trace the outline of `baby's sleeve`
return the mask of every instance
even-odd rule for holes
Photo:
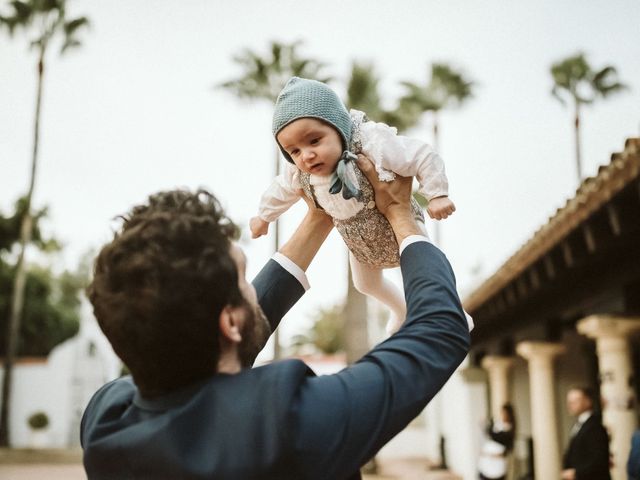
[[[301,189],[299,175],[299,170],[293,164],[287,163],[283,172],[274,179],[261,198],[258,212],[258,216],[263,220],[269,222],[274,221],[300,199],[299,189]]]
[[[437,152],[428,144],[419,140],[403,136],[397,134],[397,130],[383,123],[367,122],[361,125],[362,150],[375,164],[380,180],[390,181],[393,177],[392,171],[402,176],[415,176],[420,185],[418,191],[428,200],[443,196],[448,196],[448,180],[445,173],[444,162]]]

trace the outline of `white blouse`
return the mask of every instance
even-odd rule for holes
[[[399,135],[396,129],[385,124],[368,121],[360,125],[360,138],[363,153],[374,163],[379,179],[383,181],[391,181],[396,174],[416,177],[419,184],[418,192],[428,200],[448,195],[448,182],[443,161],[431,146],[419,140]],[[286,162],[285,172],[277,176],[261,197],[258,216],[269,223],[274,221],[300,199],[301,195],[300,171],[293,163]],[[342,220],[354,215],[365,206],[355,198],[344,200],[341,195],[328,193],[332,176],[319,176],[311,174],[310,179],[317,201],[330,216]],[[362,112],[351,110],[352,117],[362,117]]]

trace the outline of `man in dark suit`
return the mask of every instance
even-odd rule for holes
[[[334,375],[316,377],[302,361],[287,360],[252,369],[248,367],[284,314],[304,293],[307,281],[304,272],[332,227],[329,219],[321,212],[311,209],[294,235],[259,273],[251,286],[245,279],[245,257],[233,240],[236,229],[209,193],[166,192],[150,197],[148,204],[135,207],[126,218],[121,232],[99,252],[89,293],[99,323],[115,350],[133,374],[103,386],[88,404],[80,426],[85,468],[90,479],[332,479],[360,478],[358,469],[420,412],[464,359],[470,343],[468,327],[456,290],[454,276],[446,257],[422,235],[410,211],[411,179],[399,178],[390,183],[378,182],[374,167],[365,159],[358,162],[374,186],[377,206],[389,220],[401,249],[401,266],[407,303],[407,318],[402,328],[355,364]]]
[[[570,414],[577,419],[572,429],[570,442],[564,456],[562,478],[564,480],[610,480],[609,463],[609,440],[607,432],[601,422],[600,416],[593,412],[594,396],[593,391],[586,387],[572,387],[567,394],[567,408]]]
[[[631,447],[627,463],[627,468],[628,480],[640,480],[640,430],[636,430],[633,435],[631,441]]]

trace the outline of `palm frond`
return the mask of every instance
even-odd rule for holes
[[[472,90],[473,82],[465,78],[461,72],[455,70],[447,64],[435,63],[432,66],[430,89],[432,90],[432,99],[443,106],[453,105],[460,106],[467,100],[472,97]]]
[[[626,84],[619,83],[608,85],[599,88],[598,93],[603,97],[607,97],[612,94],[621,92],[630,89]]]
[[[60,11],[65,11],[65,0],[31,0],[30,2],[32,5],[34,10],[45,13],[50,12],[55,10]]]
[[[331,77],[318,78],[320,73],[324,66],[321,62],[299,56],[297,50],[302,42],[296,41],[287,44],[274,41],[269,44],[269,53],[264,57],[248,49],[233,57],[233,61],[241,67],[243,72],[240,77],[220,83],[217,87],[226,89],[242,99],[262,99],[274,102],[278,94],[290,77],[295,76],[317,79],[321,81],[327,81]]]
[[[579,93],[576,93],[574,97],[575,102],[579,104],[583,104],[588,105],[592,104],[594,102],[595,98],[594,96],[586,96]]]
[[[14,8],[14,16],[18,22],[25,22],[29,20],[32,16],[34,12],[34,9],[30,3],[16,0],[9,3]]]
[[[565,91],[577,104],[592,104],[597,96],[605,97],[625,89],[625,85],[617,81],[617,72],[613,66],[606,66],[595,73],[583,53],[578,53],[552,64],[551,73],[554,84],[551,94],[566,105],[560,94]]]
[[[67,49],[81,45],[79,41],[75,36],[79,28],[90,23],[86,17],[79,17],[70,21],[65,21],[65,10],[66,4],[65,0],[14,0],[10,2],[15,15],[9,17],[0,17],[0,24],[7,27],[11,36],[17,27],[29,27],[37,20],[36,24],[38,28],[33,29],[34,36],[29,43],[31,47],[40,50],[45,50],[51,39],[59,33],[65,35],[60,53],[64,53]]]
[[[562,90],[560,86],[556,85],[554,85],[551,91],[553,97],[557,99],[563,106],[567,106],[567,103],[560,93]]]
[[[294,76],[304,77],[305,73],[309,70],[313,70],[313,66],[310,59],[300,59],[300,60],[293,58],[290,66],[291,70],[294,74]]]
[[[277,42],[273,42],[271,45],[271,53],[272,59],[271,63],[276,69],[281,68],[282,60],[282,55],[283,45]]]
[[[75,33],[77,29],[83,26],[89,26],[89,20],[85,17],[80,17],[64,23],[64,31],[67,36],[71,36]]]
[[[551,68],[551,72],[552,78],[554,82],[554,88],[559,89],[571,90],[571,79],[569,70],[562,65],[554,64]]]
[[[26,2],[16,0],[9,3],[13,9],[13,15],[9,16],[0,16],[0,26],[5,26],[8,30],[11,37],[15,31],[15,29],[19,27],[24,28],[28,27],[32,22],[34,15],[32,6]]]
[[[10,17],[0,16],[0,27],[5,27],[8,29],[10,36],[13,36],[13,34],[17,25],[17,21],[14,17]]]
[[[355,109],[363,111],[373,120],[379,121],[378,116],[381,111],[380,98],[378,90],[379,79],[376,74],[372,65],[367,63],[352,62],[351,74],[348,82],[346,104],[349,109]]]
[[[626,85],[617,81],[617,70],[612,66],[607,66],[599,71],[593,76],[592,85],[597,94],[603,97],[607,97],[608,95],[628,89]]]
[[[68,49],[73,48],[75,48],[81,46],[81,42],[73,38],[66,38],[61,48],[61,53],[65,53]]]

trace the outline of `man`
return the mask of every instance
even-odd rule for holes
[[[633,435],[631,441],[631,447],[627,463],[627,468],[628,480],[640,480],[640,430],[636,430]]]
[[[571,438],[564,457],[562,477],[563,480],[610,480],[609,465],[609,440],[608,435],[598,415],[593,412],[594,394],[590,388],[584,387],[572,387],[567,394],[567,409],[570,415],[576,417],[576,422],[571,432]]]
[[[252,369],[247,368],[288,309],[303,295],[306,283],[304,272],[333,226],[321,211],[310,209],[298,230],[250,284],[244,279],[245,259],[241,249],[232,242],[237,230],[208,193],[166,192],[150,197],[148,205],[136,206],[126,218],[121,232],[99,252],[89,293],[100,326],[132,374],[103,386],[94,396],[84,413],[81,432],[85,468],[90,479],[162,478],[255,479],[333,479],[359,478],[359,468],[416,416],[435,395],[465,357],[470,341],[467,323],[455,288],[454,276],[444,255],[421,235],[409,207],[411,178],[400,178],[388,183],[378,182],[374,167],[364,158],[358,163],[374,186],[377,206],[390,222],[401,249],[401,265],[407,301],[406,323],[395,335],[373,349],[358,362],[334,375],[316,377],[302,361],[287,360]]]

